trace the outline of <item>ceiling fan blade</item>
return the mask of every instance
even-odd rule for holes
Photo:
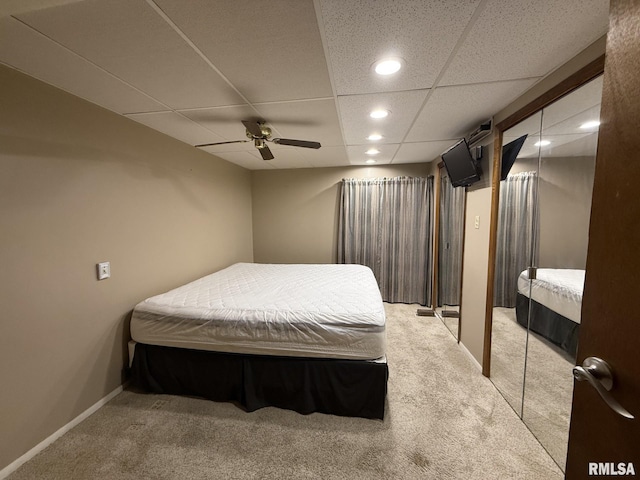
[[[257,121],[243,120],[242,121],[242,122],[245,127],[253,136],[261,138],[263,135],[262,131],[258,122]]]
[[[262,156],[263,160],[270,160],[274,159],[274,157],[271,151],[266,144],[262,147],[258,149]]]
[[[196,145],[193,147],[205,147],[210,146],[227,144],[238,143],[245,143],[250,141],[248,140],[236,140],[238,141],[233,141],[219,142],[215,143],[203,144]]]
[[[318,142],[290,139],[273,138],[272,142],[277,144],[308,148],[319,149],[322,145]]]

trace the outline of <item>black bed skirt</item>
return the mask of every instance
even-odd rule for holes
[[[542,336],[569,354],[572,359],[575,359],[577,350],[579,329],[579,324],[565,317],[537,302],[531,299],[531,311],[530,330]],[[526,328],[528,323],[529,298],[518,292],[516,302],[516,317],[519,324]]]
[[[268,406],[293,410],[303,414],[315,412],[376,419],[383,419],[387,389],[388,369],[386,362],[382,363],[351,360],[266,356],[223,353],[148,345],[137,342],[132,367],[132,383],[143,390],[158,393],[199,396],[216,401],[237,402],[250,412]]]

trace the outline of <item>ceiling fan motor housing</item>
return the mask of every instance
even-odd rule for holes
[[[259,124],[261,135],[257,136],[253,134],[247,129],[246,132],[246,136],[251,139],[256,140],[261,139],[259,140],[263,140],[262,145],[264,145],[264,140],[268,140],[271,136],[272,133],[270,128],[265,126],[264,124]],[[258,146],[257,142],[255,146]]]

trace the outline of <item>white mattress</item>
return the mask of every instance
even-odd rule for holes
[[[522,294],[575,322],[580,324],[581,312],[581,307],[585,276],[585,270],[567,269],[557,269],[537,268],[536,279],[531,282],[531,296],[529,290],[529,283],[527,271],[523,271],[518,278],[518,291]]]
[[[138,304],[134,310],[131,322],[131,336],[134,341],[147,344],[235,353],[374,360],[384,355],[386,341],[384,308],[375,277],[369,268],[359,265],[287,265],[239,263],[163,294],[152,297]]]

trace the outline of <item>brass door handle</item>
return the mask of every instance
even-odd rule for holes
[[[573,369],[573,374],[576,380],[581,381],[585,380],[594,387],[608,406],[617,413],[622,416],[629,419],[634,419],[635,417],[617,402],[613,396],[609,392],[613,387],[613,374],[610,366],[603,360],[597,357],[589,357],[584,360],[582,366],[575,366]]]

